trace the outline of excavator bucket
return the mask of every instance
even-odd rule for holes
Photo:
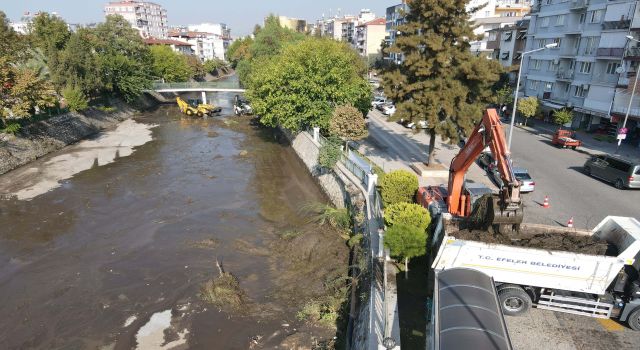
[[[488,218],[488,223],[495,227],[497,225],[506,227],[511,226],[512,228],[517,230],[519,226],[523,221],[524,216],[522,204],[515,205],[511,204],[505,204],[501,197],[498,195],[493,195],[492,208],[487,212]]]

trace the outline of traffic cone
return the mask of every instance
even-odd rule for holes
[[[574,221],[573,217],[571,217],[567,224],[568,229],[569,228],[573,228],[574,226]]]
[[[549,208],[550,204],[549,206],[549,201],[548,196],[545,196],[544,201],[542,206],[544,207],[542,208]]]

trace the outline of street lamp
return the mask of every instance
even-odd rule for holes
[[[632,105],[634,94],[635,96],[636,87],[638,83],[638,72],[636,71],[635,77],[635,81],[633,86],[631,95],[629,99],[629,102],[628,107],[626,111],[625,116],[622,127],[621,129],[625,129],[627,121],[630,113],[630,109]],[[615,154],[617,154],[621,145],[622,141],[620,137],[619,131],[617,134],[618,139],[618,143],[616,149]],[[640,40],[635,39],[632,35],[628,35],[625,37],[629,40],[634,41],[640,43]]]
[[[558,43],[550,43],[541,48],[524,52],[521,56],[521,60],[518,73],[513,108],[512,115],[510,123],[508,143],[508,149],[510,152],[514,124],[516,112],[518,96],[520,81],[521,71],[524,60],[524,56],[528,54],[540,51],[558,46]]]

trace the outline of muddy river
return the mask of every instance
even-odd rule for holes
[[[250,119],[225,116],[202,119],[185,119],[174,106],[167,106],[142,114],[118,127],[0,177],[0,194],[11,199],[0,200],[0,349],[210,349],[291,348],[333,338],[335,329],[313,326],[295,316],[305,303],[321,295],[328,281],[339,280],[346,271],[348,249],[336,234],[311,222],[300,209],[309,203],[327,201],[296,155],[272,131],[250,126]],[[202,286],[220,275],[216,261],[237,279],[242,297],[240,307],[231,308],[206,302]],[[209,96],[229,114],[232,94]]]

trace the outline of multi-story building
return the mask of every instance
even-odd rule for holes
[[[468,11],[479,6],[486,5],[471,15],[470,20],[475,25],[474,34],[484,36],[479,40],[470,42],[472,51],[484,56],[491,57],[493,50],[486,47],[488,39],[487,32],[493,29],[513,25],[523,17],[530,9],[530,0],[470,0],[466,7]]]
[[[640,28],[640,24],[635,14],[637,1],[633,0],[608,1],[604,0],[545,0],[536,4],[533,9],[527,36],[526,51],[542,47],[551,43],[558,43],[557,47],[536,52],[526,56],[523,62],[522,90],[526,96],[537,96],[541,101],[545,115],[549,116],[555,109],[566,108],[572,109],[574,113],[572,127],[600,131],[612,134],[616,132],[620,111],[625,111],[624,98],[628,95],[623,86],[628,86],[629,77],[636,68],[627,36],[635,20],[636,30]]]
[[[357,17],[355,16],[346,15],[346,16],[338,18],[333,18],[326,21],[325,30],[324,36],[330,37],[335,40],[342,41],[343,39],[343,27],[347,26],[351,23],[357,22]]]
[[[180,29],[174,30],[169,33],[169,37],[173,39],[185,42],[191,45],[194,53],[201,61],[211,60],[215,58],[223,60],[225,59],[225,54],[224,41],[221,36],[213,33],[194,31]]]
[[[178,40],[168,39],[164,39],[148,38],[144,40],[145,44],[152,46],[158,45],[169,46],[173,51],[187,55],[193,55],[194,51],[192,45],[186,42]]]
[[[118,2],[111,2],[104,6],[105,15],[119,15],[126,19],[131,25],[135,29],[139,30],[142,37],[147,38],[151,37],[158,38],[166,38],[168,33],[167,11],[162,6],[155,3],[139,0],[123,0]]]
[[[188,31],[206,33],[213,34],[213,41],[214,49],[216,53],[214,56],[219,58],[222,56],[218,53],[222,52],[223,57],[226,53],[226,52],[232,41],[231,30],[229,26],[223,23],[202,23],[197,25],[191,25],[187,26]]]
[[[283,16],[278,16],[279,22],[282,27],[290,29],[297,32],[304,33],[307,31],[307,24],[306,20],[305,20]]]
[[[390,47],[395,44],[395,42],[399,26],[405,23],[405,16],[408,12],[409,8],[405,0],[403,0],[400,4],[389,7],[386,10],[386,45]],[[398,64],[402,62],[403,58],[402,54],[390,53],[387,55],[383,57]]]
[[[355,48],[361,56],[368,58],[373,55],[378,56],[381,52],[381,48],[386,36],[386,20],[383,18],[379,18],[359,25],[356,27]]]
[[[526,37],[529,21],[527,16],[525,19],[518,22],[514,25],[492,29],[487,32],[487,41],[486,46],[487,50],[493,50],[491,58],[497,60],[509,73],[511,80],[515,82],[517,70],[521,62],[522,54],[524,51],[526,43]]]

